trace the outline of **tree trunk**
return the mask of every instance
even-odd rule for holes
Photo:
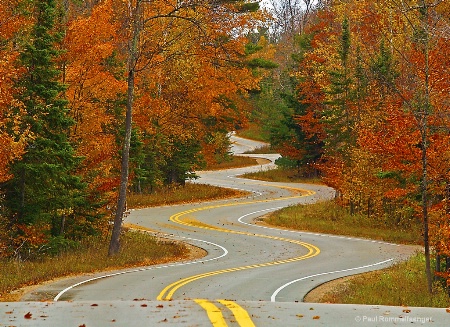
[[[121,178],[117,208],[115,215],[113,228],[108,255],[111,256],[117,254],[120,249],[120,237],[122,226],[123,214],[125,210],[128,184],[129,166],[129,158],[132,124],[132,113],[134,81],[134,67],[129,71],[128,78],[127,103],[125,125],[125,134],[122,157],[121,168]]]
[[[446,272],[450,273],[450,257],[446,257]],[[447,285],[448,296],[449,295],[450,297],[450,285]]]
[[[419,127],[421,135],[422,149],[421,157],[422,169],[421,191],[422,195],[422,208],[424,249],[428,292],[432,294],[432,286],[433,278],[431,268],[429,236],[429,226],[428,203],[428,152],[427,154],[428,146],[428,116],[430,108],[430,96],[429,73],[429,41],[428,30],[424,32],[423,41],[423,53],[425,61],[424,71],[425,85],[424,84],[425,101],[419,108]],[[428,22],[428,8],[426,2],[422,1],[423,12],[422,10],[424,26],[427,26]]]
[[[114,220],[113,230],[109,247],[108,255],[112,256],[118,253],[120,249],[120,236],[122,228],[122,222],[126,204],[126,198],[128,185],[129,165],[129,159],[131,138],[132,126],[132,113],[134,98],[135,70],[135,66],[137,62],[138,50],[138,45],[139,35],[142,29],[141,22],[141,2],[137,1],[133,16],[133,26],[131,39],[129,44],[128,65],[127,90],[126,119],[125,117],[125,134],[123,148],[121,167],[121,178],[118,202]]]
[[[65,213],[61,218],[61,224],[60,228],[59,235],[64,235],[65,231],[65,226],[66,218]]]
[[[426,266],[427,286],[429,293],[432,293],[432,279],[430,254],[429,233],[429,227],[428,204],[428,196],[427,189],[428,185],[427,176],[427,154],[426,121],[426,113],[423,118],[423,122],[422,141],[422,206],[423,228],[423,233],[425,261]]]
[[[435,260],[435,272],[437,273],[441,272],[441,267],[440,269],[441,263],[441,256],[438,254],[437,253]],[[437,281],[441,278],[437,275],[435,275],[434,278],[435,281]]]

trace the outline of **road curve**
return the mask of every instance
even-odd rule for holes
[[[324,186],[294,183],[273,183],[251,180],[237,177],[245,172],[271,168],[278,155],[252,155],[257,157],[270,159],[270,163],[230,170],[201,172],[199,182],[248,191],[248,196],[237,199],[133,210],[127,218],[127,222],[153,230],[169,238],[185,241],[205,249],[209,253],[203,258],[195,261],[175,263],[64,280],[50,284],[36,291],[52,294],[55,302],[47,307],[32,303],[36,311],[47,317],[57,316],[56,312],[62,312],[73,317],[74,308],[69,303],[77,303],[85,320],[95,321],[95,326],[102,326],[99,316],[90,315],[91,310],[102,312],[101,319],[108,314],[117,322],[123,321],[127,327],[142,324],[140,308],[153,307],[152,314],[145,316],[147,325],[170,322],[170,326],[279,326],[319,325],[338,326],[336,317],[345,318],[342,325],[346,326],[366,321],[371,317],[378,317],[378,311],[387,308],[378,306],[358,306],[314,305],[301,303],[305,295],[316,286],[337,278],[385,267],[412,254],[416,248],[364,239],[295,231],[258,225],[253,222],[256,218],[280,208],[299,203],[305,204],[334,197],[334,190]],[[262,145],[253,141],[240,139],[233,136],[233,151],[239,152]],[[444,316],[445,311],[430,311],[434,318]],[[126,309],[133,313],[133,318],[117,314]],[[319,310],[315,316],[307,307]],[[397,312],[394,306],[388,312]],[[33,326],[39,326],[38,318]]]

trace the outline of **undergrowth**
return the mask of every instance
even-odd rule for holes
[[[423,253],[419,253],[406,261],[398,263],[386,269],[358,275],[341,284],[334,290],[325,294],[320,300],[320,302],[333,303],[382,305],[425,307],[446,307],[450,306],[450,299],[441,284],[435,283],[433,291],[433,294],[429,294],[427,288],[426,277],[424,268],[425,264],[425,259]]]
[[[150,194],[130,194],[127,198],[127,205],[130,209],[168,205],[177,203],[187,203],[196,202],[204,200],[211,200],[242,196],[246,194],[241,191],[230,189],[222,188],[210,185],[191,183],[187,183],[183,186],[169,187],[157,190]]]
[[[34,285],[53,279],[61,277],[136,266],[138,264],[142,266],[156,264],[186,258],[189,254],[189,250],[182,244],[169,241],[162,241],[148,234],[134,231],[126,231],[121,238],[121,250],[119,254],[112,257],[107,257],[109,241],[106,237],[93,237],[82,240],[76,249],[65,251],[58,255],[41,257],[39,260],[19,261],[11,259],[0,259],[0,301],[10,301],[17,300],[11,291],[27,286]]]

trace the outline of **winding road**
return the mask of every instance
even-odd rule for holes
[[[236,199],[134,210],[127,216],[126,222],[143,227],[165,237],[190,243],[206,250],[207,256],[196,260],[61,280],[44,286],[27,295],[21,303],[0,304],[0,326],[153,326],[157,325],[176,326],[355,326],[366,323],[372,326],[407,324],[430,324],[444,327],[450,320],[450,314],[443,309],[416,308],[405,310],[401,307],[320,304],[303,303],[303,298],[310,290],[323,283],[341,277],[386,267],[411,255],[417,248],[357,238],[293,231],[256,224],[254,219],[280,208],[299,203],[305,204],[334,197],[334,191],[326,186],[304,184],[264,182],[237,177],[246,172],[271,168],[278,155],[252,155],[266,160],[255,166],[230,170],[201,172],[199,182],[247,191],[248,196]],[[260,146],[257,142],[233,137],[235,154]],[[33,302],[41,293],[52,297],[52,303]],[[27,312],[33,314],[30,319],[23,318]]]

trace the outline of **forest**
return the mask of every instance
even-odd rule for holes
[[[422,240],[425,251],[429,289],[435,274],[450,279],[450,4],[443,0],[410,0],[274,1],[263,3],[234,0],[161,0],[150,2],[142,0],[3,0],[0,7],[0,256],[24,260],[41,255],[45,250],[92,235],[108,233],[119,235],[128,192],[149,193],[161,186],[184,183],[206,164],[226,160],[230,156],[228,132],[257,124],[274,149],[283,155],[280,166],[293,166],[304,176],[318,176],[337,191],[336,201],[352,212],[402,230],[416,224],[423,226]],[[110,253],[118,252],[118,244],[111,241]]]

